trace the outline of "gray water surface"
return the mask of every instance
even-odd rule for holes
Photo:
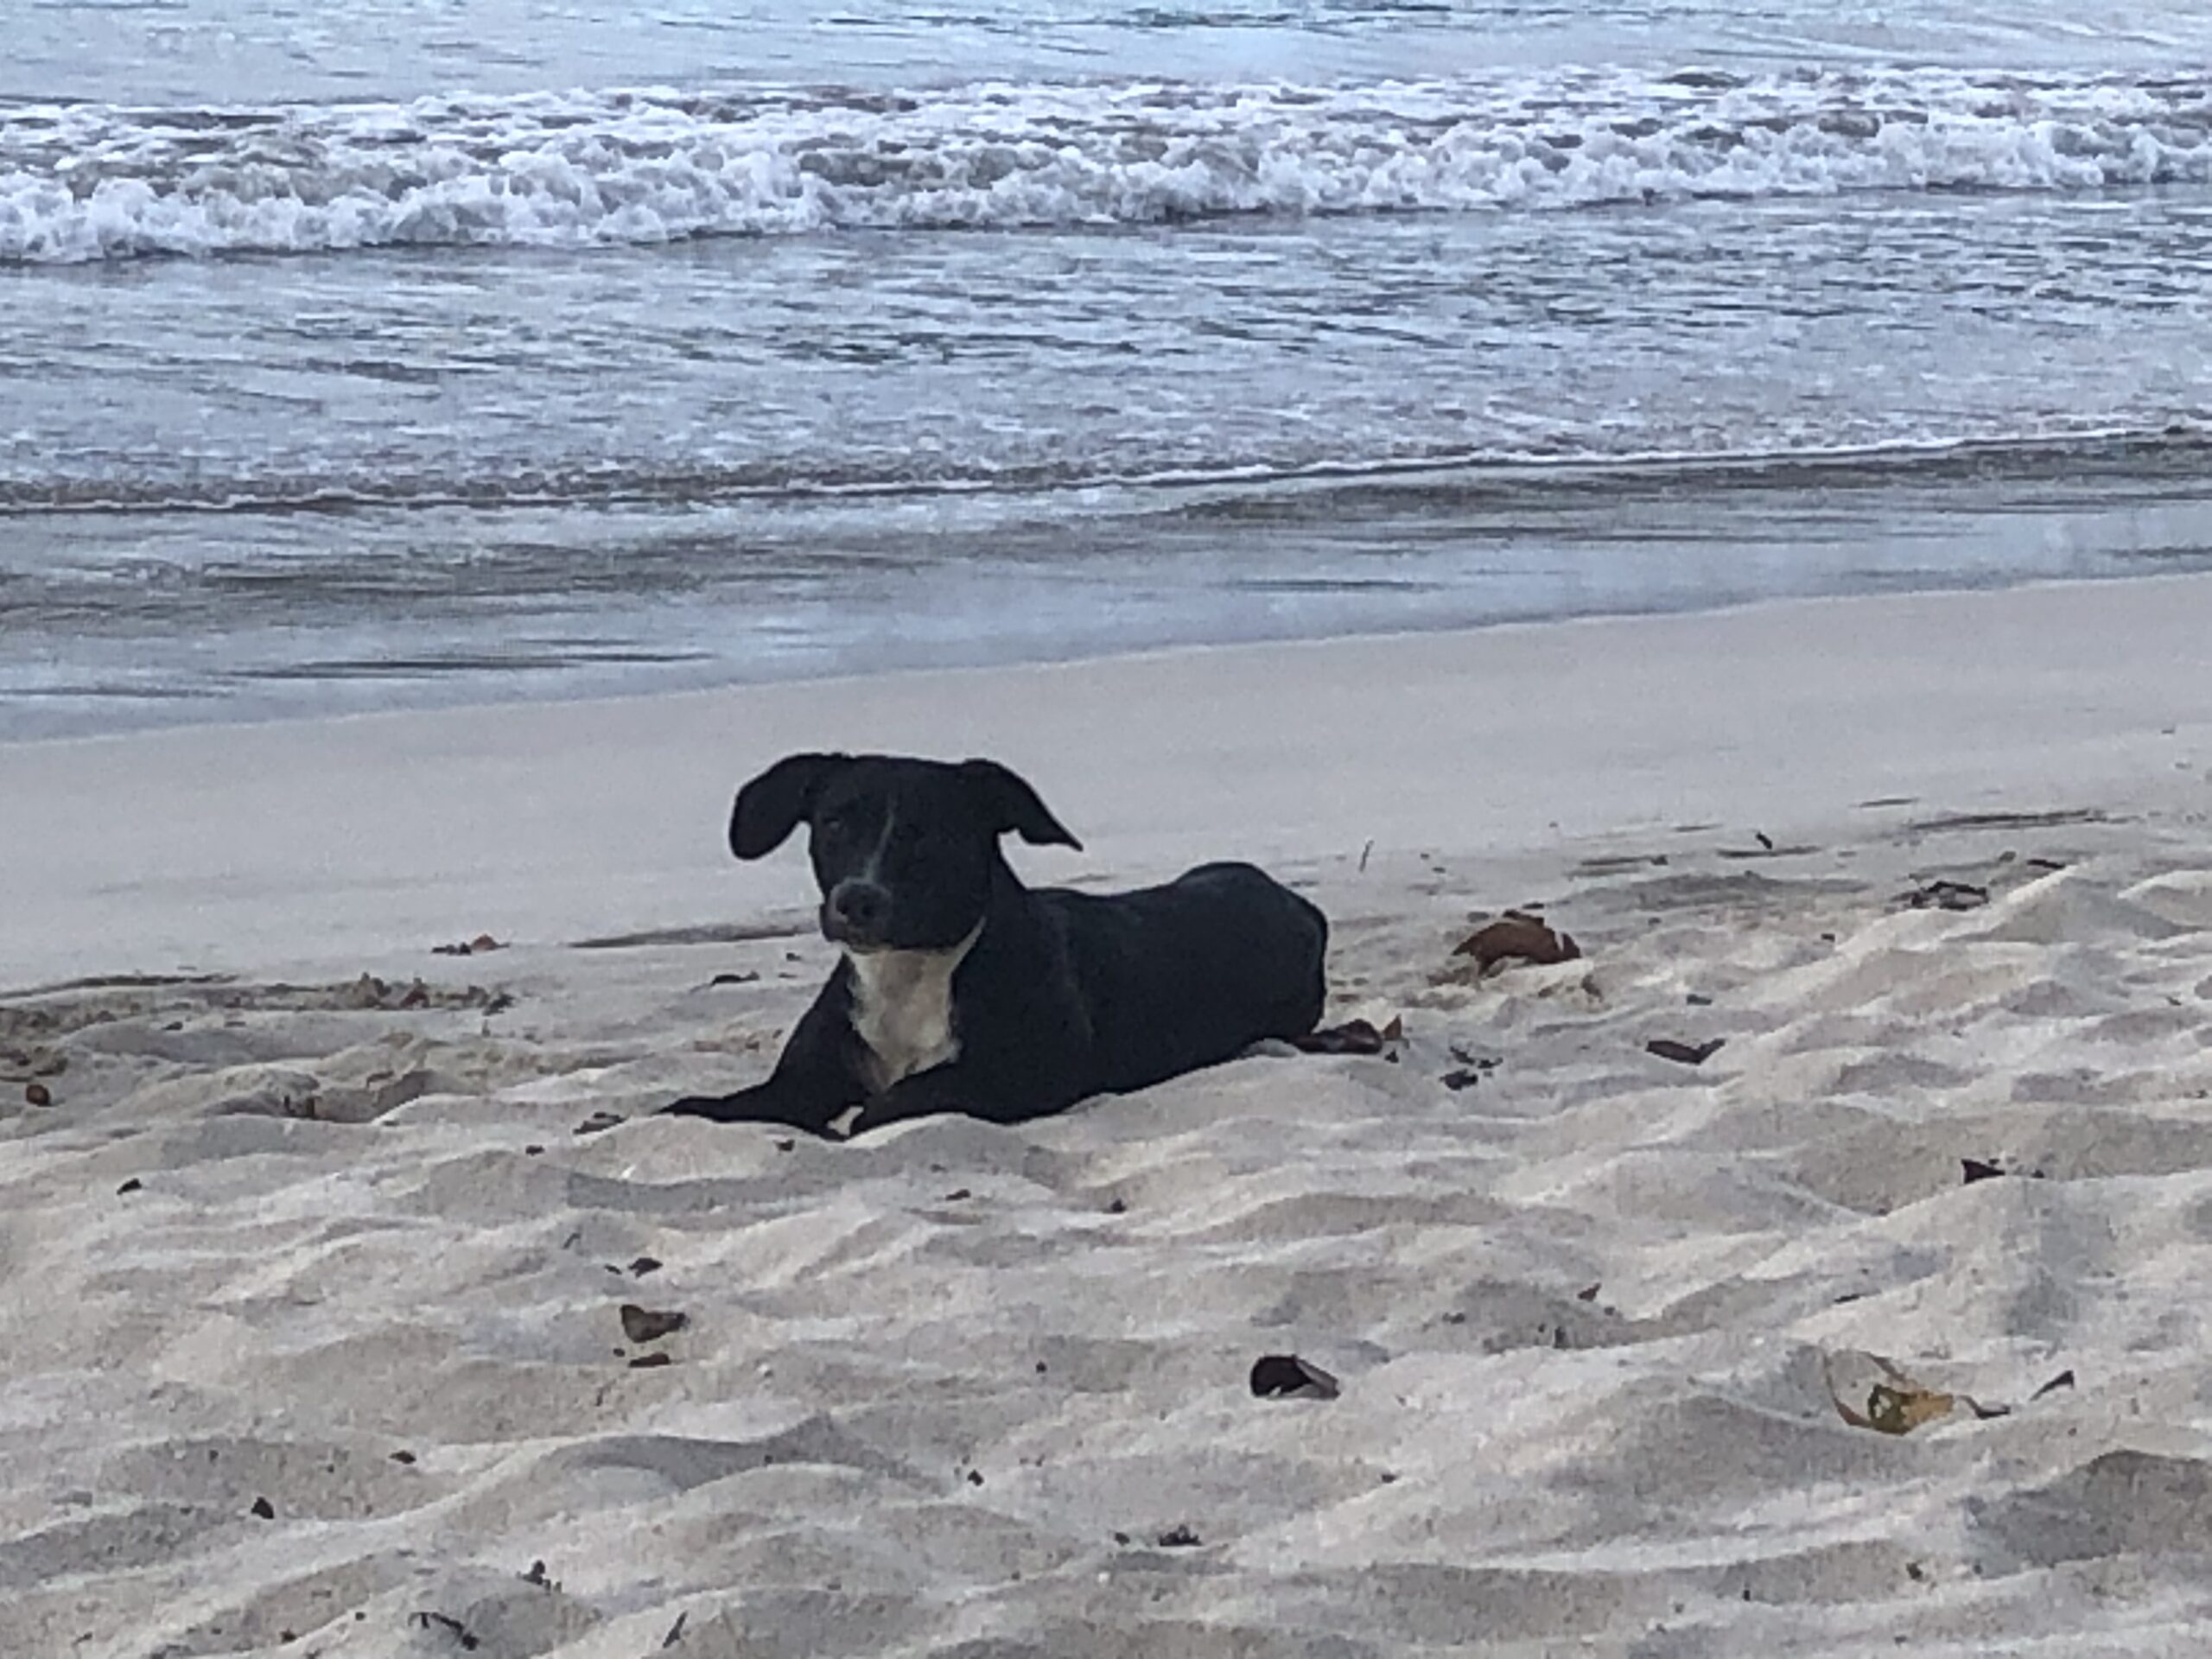
[[[0,56],[0,735],[474,697],[569,693],[1135,646],[1726,603],[1754,597],[2212,567],[2203,435],[2212,400],[2212,21],[2122,4],[1887,7],[1765,3],[1128,6],[556,3],[556,0],[183,0],[100,6],[38,3]]]

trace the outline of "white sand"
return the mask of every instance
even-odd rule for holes
[[[884,1652],[995,1659],[1408,1653],[2193,1655],[2212,1650],[2212,581],[2180,580],[1161,657],[1091,664],[0,747],[0,1655],[124,1659],[241,1652],[638,1659],[663,1650],[723,1658]],[[671,1094],[749,1081],[826,968],[797,849],[741,869],[720,842],[731,787],[758,763],[817,741],[999,756],[1027,770],[1090,851],[1020,855],[1037,879],[1144,879],[1202,855],[1261,855],[1313,889],[1336,920],[1337,1016],[1404,1017],[1398,1059],[1262,1058],[1015,1130],[938,1119],[847,1147],[639,1116]],[[1448,954],[1473,912],[1540,901],[1587,958],[1472,981]],[[1829,1385],[1865,1406],[1874,1355],[2012,1415],[1952,1414],[1899,1439],[1844,1422]],[[1299,1352],[1343,1379],[1335,1401],[1255,1401],[1245,1376],[1266,1352]],[[1939,875],[1988,887],[1986,907],[1915,912],[1900,897]],[[617,1321],[624,1300],[690,1316],[674,1336],[639,1345]],[[1700,1068],[1646,1054],[1649,1039],[1727,1039]],[[579,950],[588,938],[675,928],[725,938]],[[456,959],[429,947],[488,931],[511,949]],[[84,976],[188,975],[194,982],[55,986]],[[2024,1173],[1963,1185],[1962,1158]]]

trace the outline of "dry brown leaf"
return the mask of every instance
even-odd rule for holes
[[[2006,1408],[1985,1407],[1968,1395],[1930,1389],[1915,1380],[1888,1359],[1872,1353],[1847,1352],[1825,1356],[1824,1371],[1833,1402],[1840,1417],[1851,1426],[1895,1436],[1904,1436],[1926,1425],[1950,1416],[1961,1406],[1983,1419],[2005,1414]],[[1855,1384],[1839,1387],[1835,1372],[1838,1361],[1859,1362],[1862,1381],[1869,1364],[1879,1376],[1867,1385],[1863,1410],[1849,1402],[1858,1395]]]
[[[1572,937],[1557,931],[1541,919],[1522,912],[1510,911],[1481,927],[1454,947],[1452,955],[1473,957],[1479,969],[1485,970],[1499,961],[1522,960],[1544,966],[1579,959],[1582,954]]]
[[[1934,1390],[1875,1384],[1869,1392],[1866,1411],[1866,1425],[1883,1433],[1902,1435],[1951,1414],[1956,1402],[1952,1395]]]

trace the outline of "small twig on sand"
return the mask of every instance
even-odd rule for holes
[[[441,1627],[449,1631],[465,1650],[474,1651],[480,1646],[480,1640],[459,1620],[443,1613],[426,1611],[419,1611],[413,1615],[413,1622],[420,1628]]]

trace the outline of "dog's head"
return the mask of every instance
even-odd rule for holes
[[[810,860],[823,895],[821,922],[825,937],[853,950],[947,949],[958,944],[980,925],[989,899],[1000,836],[1014,832],[1032,843],[1081,847],[1025,780],[996,762],[976,759],[956,764],[888,756],[806,753],[787,757],[745,785],[736,798],[729,828],[730,848],[741,860],[759,859],[781,844],[801,822],[809,824]]]

